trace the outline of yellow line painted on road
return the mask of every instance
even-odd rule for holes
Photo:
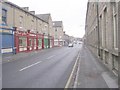
[[[79,59],[79,53],[76,60],[76,61],[73,67],[72,71],[68,80],[65,86],[65,89],[63,90],[67,90],[67,88],[69,88],[70,83],[72,79],[75,69],[77,65],[77,63]]]
[[[21,69],[18,71],[22,71],[29,68],[38,64],[42,62],[43,61],[39,61],[39,62],[33,64],[23,68],[24,69]]]

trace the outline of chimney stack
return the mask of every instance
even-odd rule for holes
[[[29,12],[35,15],[35,11],[31,11]]]
[[[24,10],[29,11],[29,7],[22,7]]]

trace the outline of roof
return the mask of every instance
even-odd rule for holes
[[[7,1],[3,2],[10,5],[11,5],[27,13],[28,13],[33,16],[41,20],[43,20],[41,21],[48,23],[46,21],[33,14],[26,10],[21,7],[20,7],[17,5],[11,2]]]
[[[53,21],[53,27],[62,27],[63,25],[62,21]]]
[[[37,16],[43,20],[47,22],[49,22],[49,20],[50,14],[36,14],[36,16]]]

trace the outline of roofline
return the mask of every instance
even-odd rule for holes
[[[54,26],[53,24],[53,27],[63,27],[63,21],[52,21],[52,23],[57,22],[62,22],[61,26]]]
[[[63,24],[63,21],[51,21],[54,22],[62,22]]]
[[[44,22],[49,23],[43,20],[37,16],[33,14],[26,10],[25,10],[19,6],[13,3],[8,1],[4,1],[4,3],[11,5],[27,13],[28,13],[33,16],[39,19]]]
[[[87,6],[86,17],[85,26],[85,30],[86,28],[87,19],[88,17],[87,18],[89,6],[89,2],[88,0]]]

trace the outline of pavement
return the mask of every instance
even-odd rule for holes
[[[113,72],[108,69],[101,61],[101,60],[94,56],[86,46],[83,46],[80,52],[79,66],[77,72],[77,77],[76,75],[77,80],[76,78],[75,82],[78,82],[74,84],[75,88],[118,88],[118,80],[117,76],[114,75]]]
[[[16,55],[5,57],[4,55],[3,59],[3,63],[4,62],[2,66],[3,73],[2,74],[2,84],[3,88],[63,88],[65,87],[68,80],[77,57],[78,53],[80,50],[82,46],[83,45],[78,45],[74,47],[61,47],[50,49],[43,50],[38,52],[24,53],[23,53]]]

